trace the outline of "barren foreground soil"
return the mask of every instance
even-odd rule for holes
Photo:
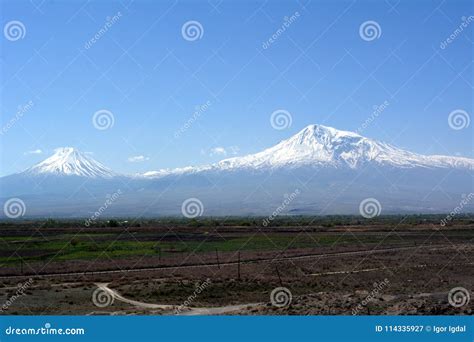
[[[413,225],[409,224],[311,226],[265,227],[240,226],[210,227],[164,226],[99,228],[78,231],[75,227],[53,228],[21,227],[3,227],[1,231],[0,303],[3,314],[43,315],[50,314],[158,314],[337,315],[368,314],[471,315],[474,311],[474,300],[457,296],[453,305],[448,299],[451,290],[460,286],[470,293],[474,287],[474,225],[470,223],[441,228],[431,223]]]

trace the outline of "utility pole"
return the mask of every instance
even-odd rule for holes
[[[241,278],[240,267],[240,251],[238,251],[238,278],[239,282]]]
[[[277,266],[275,266],[276,272],[279,279],[280,286],[283,287],[282,281],[280,275],[279,271]]]

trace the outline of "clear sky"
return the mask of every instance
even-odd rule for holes
[[[447,117],[455,110],[464,110],[469,120],[473,112],[473,49],[474,13],[472,1],[196,1],[6,1],[2,0],[0,13],[3,34],[1,38],[1,176],[20,171],[47,157],[59,146],[72,146],[89,153],[114,170],[127,173],[211,163],[227,157],[257,152],[292,135],[307,125],[315,123],[353,131],[420,153],[473,156],[473,124],[458,130],[450,128]],[[281,130],[272,128],[270,118],[275,110],[286,110],[291,116],[291,126]],[[113,118],[113,125],[103,130],[95,128],[93,117],[99,110],[108,110]],[[182,30],[187,21],[198,21],[197,32]],[[376,22],[366,30],[359,30],[366,21]],[[374,115],[374,105],[385,107]],[[196,115],[196,106],[204,106]]]

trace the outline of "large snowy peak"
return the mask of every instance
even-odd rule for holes
[[[217,168],[225,169],[244,168],[254,168],[258,169],[267,168],[296,167],[305,166],[328,167],[347,167],[354,169],[369,163],[385,166],[408,168],[419,167],[437,168],[439,167],[472,168],[474,163],[472,159],[441,156],[425,156],[400,149],[388,144],[367,138],[352,132],[339,130],[321,125],[310,125],[291,137],[270,148],[255,154],[223,160],[217,164]]]
[[[31,175],[45,175],[68,176],[77,176],[93,178],[110,178],[118,175],[99,162],[90,157],[88,154],[81,152],[74,148],[70,147],[57,148],[53,155],[41,162],[26,170],[25,173]]]
[[[310,164],[320,166],[337,166],[342,163],[346,163],[353,164],[358,156],[368,153],[375,154],[374,147],[366,143],[366,139],[352,132],[340,131],[332,128],[319,125],[310,125],[295,135],[283,141],[276,145],[261,152],[243,157],[232,158],[221,161],[218,165],[223,168],[244,167],[254,168],[292,166],[301,166]]]

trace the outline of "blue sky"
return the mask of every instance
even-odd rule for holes
[[[473,110],[473,49],[474,11],[471,1],[193,1],[136,1],[1,1],[1,24],[4,29],[1,39],[1,176],[20,171],[45,158],[59,146],[73,146],[93,154],[96,159],[119,172],[140,172],[162,168],[211,163],[227,157],[257,152],[294,134],[307,125],[317,123],[356,132],[366,122],[361,133],[419,153],[458,155],[474,158],[472,124],[460,130],[452,129],[448,123],[448,115],[455,110],[464,110],[470,120]],[[270,122],[271,113],[281,109],[288,111],[292,119],[292,125],[282,130],[274,129]],[[93,125],[93,115],[100,110],[107,110],[113,117],[114,125],[102,131]],[[192,41],[183,38],[182,26],[189,21],[197,21],[202,27],[202,36]],[[367,21],[376,22],[380,29],[374,40],[362,39],[359,28]],[[20,38],[7,34],[5,29],[13,20],[23,24]],[[376,117],[373,113],[374,106],[389,103]],[[463,23],[462,16],[467,24],[461,32],[454,33]],[[19,114],[18,106],[30,105]],[[292,21],[281,31],[286,19]],[[195,114],[196,106],[206,107]]]

